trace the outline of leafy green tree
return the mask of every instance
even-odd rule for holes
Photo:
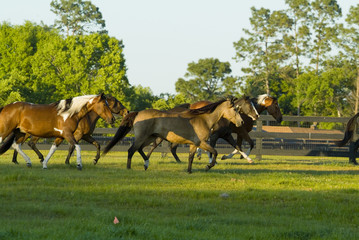
[[[106,33],[105,28],[105,21],[102,17],[102,15],[98,7],[91,3],[91,1],[75,0],[53,0],[50,5],[51,7],[51,11],[57,15],[59,19],[55,20],[55,25],[60,29],[65,32],[67,36],[72,35],[81,35],[87,33],[99,32],[100,33]]]
[[[180,94],[175,95],[169,94],[161,94],[159,99],[152,104],[152,108],[162,110],[168,110],[173,108],[177,106],[185,103],[189,103],[184,95]]]
[[[355,70],[356,74],[353,80],[354,86],[353,91],[349,94],[349,98],[354,104],[354,113],[357,113],[359,110],[359,37],[358,39],[359,33],[359,4],[351,7],[347,16],[345,20],[348,25],[347,29],[341,26],[341,40],[339,44],[344,50],[344,54],[347,59],[353,63],[353,69]]]
[[[242,70],[246,75],[244,78],[247,86],[251,86],[253,92],[264,92],[270,95],[271,89],[271,76],[289,56],[283,49],[282,44],[282,33],[288,30],[292,23],[283,11],[272,11],[263,8],[259,9],[253,7],[251,8],[252,14],[250,21],[252,30],[243,29],[244,33],[249,36],[247,38],[243,37],[238,41],[233,44],[236,51],[236,61],[247,61],[250,67],[242,68]],[[253,89],[257,87],[257,91]]]
[[[140,85],[136,86],[130,86],[132,87],[126,89],[125,92],[126,97],[127,95],[128,105],[125,106],[132,111],[140,111],[145,109],[152,108],[152,103],[158,100],[158,98],[154,96],[150,88],[148,87],[143,87]]]
[[[309,26],[313,29],[314,33],[314,38],[311,44],[310,51],[312,55],[311,62],[313,64],[315,64],[315,68],[316,74],[319,74],[319,68],[320,64],[324,61],[327,55],[332,49],[333,40],[337,37],[338,33],[337,28],[335,25],[335,21],[342,15],[341,9],[336,0],[314,0],[311,4],[311,13],[310,17]]]
[[[239,85],[238,79],[230,75],[231,71],[230,64],[229,62],[222,62],[217,59],[211,58],[207,58],[205,59],[201,59],[197,62],[192,62],[188,64],[187,73],[185,74],[185,78],[179,78],[176,83],[176,91],[183,95],[191,102],[202,100],[216,100],[224,95],[238,95]]]

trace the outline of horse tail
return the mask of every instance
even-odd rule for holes
[[[14,142],[15,138],[15,134],[13,133],[11,133],[6,139],[6,141],[1,145],[0,150],[0,155],[4,154],[12,145]]]
[[[335,144],[340,147],[344,146],[352,137],[355,129],[356,124],[356,120],[359,116],[359,113],[358,113],[355,115],[350,119],[349,120],[346,127],[344,137],[341,141],[337,141]]]
[[[130,132],[133,126],[134,121],[138,113],[139,112],[130,112],[129,114],[125,116],[118,129],[115,135],[107,145],[104,150],[103,153],[105,155],[110,151],[113,146],[114,146],[123,138]]]

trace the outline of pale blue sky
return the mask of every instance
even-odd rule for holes
[[[100,9],[106,22],[106,27],[110,35],[123,40],[125,47],[124,51],[128,72],[128,79],[132,85],[141,85],[145,87],[150,87],[155,95],[162,93],[175,93],[175,82],[185,74],[188,63],[204,58],[217,58],[222,61],[230,61],[234,75],[241,75],[241,64],[234,61],[235,51],[233,47],[233,42],[238,41],[243,34],[242,29],[249,28],[250,9],[253,5],[258,8],[262,7],[277,10],[286,8],[283,0],[160,0],[91,0]],[[26,19],[38,23],[42,21],[46,24],[52,25],[56,16],[50,10],[50,0],[1,0],[0,15],[0,22],[7,21],[14,25],[23,24]],[[344,17],[347,13],[350,6],[358,4],[359,0],[338,0],[343,12]]]

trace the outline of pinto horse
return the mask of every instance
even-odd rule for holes
[[[208,170],[214,166],[218,152],[206,142],[210,135],[211,129],[222,117],[227,119],[238,127],[242,124],[242,120],[237,111],[241,108],[245,101],[235,102],[234,98],[222,100],[208,105],[199,109],[174,112],[163,111],[151,109],[131,113],[125,117],[113,138],[105,148],[104,155],[133,128],[135,136],[135,141],[128,151],[127,168],[131,169],[131,161],[133,154],[138,150],[145,162],[144,166],[146,171],[149,164],[149,160],[143,151],[143,148],[151,143],[158,137],[166,140],[172,143],[181,144],[190,144],[190,149],[188,167],[187,172],[192,173],[192,163],[197,146],[212,153],[214,157],[212,163],[205,168]]]
[[[89,143],[95,145],[97,152],[96,156],[92,163],[97,164],[100,157],[100,144],[91,136],[95,128],[97,122],[100,117],[96,112],[90,111],[85,117],[81,119],[74,134],[73,134],[77,142],[84,140]],[[122,104],[122,103],[112,96],[106,96],[107,101],[110,109],[113,114],[118,114],[123,117],[127,115],[128,111]],[[38,156],[41,163],[45,160],[42,154],[36,146],[37,141],[41,138],[32,136],[28,144],[35,152]],[[69,145],[69,151],[65,163],[68,164],[71,156],[75,148],[75,145]],[[18,165],[17,158],[17,153],[18,153],[15,149],[14,152],[12,162]]]
[[[0,147],[0,154],[2,154],[10,148],[11,144],[24,158],[28,166],[31,167],[31,159],[21,150],[21,144],[25,141],[27,136],[31,135],[37,137],[49,138],[53,137],[57,138],[50,150],[43,163],[43,168],[47,170],[47,163],[61,142],[65,139],[71,144],[75,146],[77,153],[77,169],[82,170],[81,149],[73,134],[77,127],[79,122],[88,112],[93,111],[95,112],[109,123],[113,122],[114,118],[109,108],[104,94],[99,95],[87,95],[59,101],[51,104],[34,104],[22,102],[18,102],[10,104],[4,107],[0,114],[0,142],[7,137],[6,142]]]

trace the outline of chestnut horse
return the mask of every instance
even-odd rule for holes
[[[143,148],[151,143],[158,137],[160,137],[172,143],[181,144],[189,144],[190,148],[188,168],[187,172],[192,173],[192,162],[197,146],[212,153],[214,157],[212,163],[205,168],[208,170],[213,167],[215,163],[217,155],[217,151],[209,145],[206,141],[210,135],[211,129],[222,117],[227,119],[237,126],[242,125],[242,120],[237,111],[247,102],[243,101],[235,102],[234,98],[222,100],[208,105],[202,108],[193,110],[188,110],[177,112],[169,112],[150,109],[131,113],[125,117],[114,137],[105,148],[104,155],[133,128],[135,136],[135,141],[129,149],[128,152],[127,169],[131,169],[131,160],[133,155],[137,150],[141,155],[145,162],[145,170],[148,168],[149,160],[143,151]]]
[[[100,157],[100,146],[98,142],[91,136],[95,128],[97,122],[100,117],[96,112],[90,111],[85,117],[81,119],[76,130],[73,134],[77,142],[84,140],[89,143],[95,145],[97,152],[96,156],[92,163],[97,164]],[[122,104],[122,103],[112,96],[106,96],[107,101],[110,109],[113,114],[118,114],[123,117],[127,115],[128,111]],[[35,151],[39,158],[41,163],[45,160],[42,154],[36,146],[37,141],[41,138],[32,136],[28,144],[31,148]],[[75,148],[75,145],[69,145],[69,152],[66,159],[65,163],[69,165],[69,160]],[[12,162],[18,165],[17,158],[17,153],[18,153],[15,149],[14,152]]]
[[[81,149],[73,134],[77,127],[80,120],[90,111],[94,111],[109,123],[113,122],[114,118],[109,108],[104,94],[99,95],[87,95],[59,101],[51,104],[34,104],[23,102],[17,102],[4,106],[0,114],[0,142],[6,138],[6,142],[0,147],[0,154],[2,154],[10,148],[11,144],[24,158],[28,166],[31,167],[31,159],[21,150],[21,145],[28,135],[46,138],[55,137],[57,138],[49,153],[46,157],[43,163],[43,168],[47,169],[47,162],[56,150],[59,143],[66,139],[70,145],[75,145],[77,153],[77,169],[82,170]]]

